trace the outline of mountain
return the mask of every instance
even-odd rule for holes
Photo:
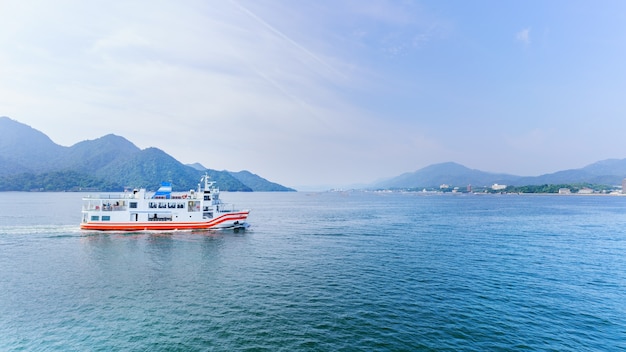
[[[517,186],[551,184],[562,184],[585,183],[609,185],[619,185],[626,176],[626,159],[609,159],[594,163],[582,168],[566,170],[538,176],[526,177],[504,174],[491,173],[468,168],[462,165],[452,162],[436,164],[423,168],[414,172],[406,173],[374,184],[369,188],[427,188],[438,187],[443,184],[462,187],[469,185],[480,186],[489,186],[495,183],[499,184]]]
[[[69,168],[88,173],[97,169],[96,174],[101,170],[106,169],[111,164],[116,162],[119,163],[123,160],[128,160],[142,151],[129,141],[122,137],[110,134],[94,140],[80,142],[69,148],[65,155],[66,164],[62,167]]]
[[[612,185],[621,184],[622,180],[626,177],[626,159],[606,159],[608,160],[599,161],[579,169],[574,169],[559,171],[551,174],[547,174],[535,177],[526,177],[520,178],[518,182],[525,185],[548,184],[579,183],[585,183]]]
[[[186,165],[189,166],[197,170],[202,171],[206,170],[208,169],[201,164],[199,163],[192,163],[194,164],[190,164]]]
[[[254,191],[274,192],[275,191],[295,191],[294,189],[286,187],[276,183],[271,182],[259,176],[248,171],[240,171],[238,172],[230,172],[228,173],[246,185],[250,187]]]
[[[198,163],[192,166],[184,165],[158,148],[141,149],[123,137],[110,134],[94,140],[86,140],[69,147],[64,147],[56,144],[43,133],[7,117],[0,117],[0,191],[16,191],[38,190],[55,191],[89,189],[97,189],[105,191],[117,191],[126,187],[156,189],[162,181],[171,181],[175,190],[197,189],[201,177],[206,172],[224,191],[239,191],[268,190],[280,188],[291,190],[259,177],[250,177],[245,179],[253,183],[253,187],[247,185],[228,171],[219,171],[205,168]]]
[[[295,189],[289,188],[276,183],[271,182],[259,176],[248,171],[243,171],[235,172],[225,171],[233,177],[238,180],[242,183],[251,188],[252,191],[257,192],[273,192],[296,191]],[[195,163],[187,165],[197,170],[202,171],[209,170],[199,163]]]
[[[125,185],[135,187],[139,184],[152,189],[156,189],[162,181],[167,181],[173,184],[174,189],[181,190],[196,189],[203,173],[191,167],[182,164],[168,154],[157,148],[148,148],[132,154],[127,158],[118,159],[107,165],[107,167],[99,169],[95,174],[104,180],[121,182]],[[212,179],[217,182],[220,187],[226,190],[235,191],[252,191],[252,189],[235,179],[227,173],[213,170],[213,172],[208,172]]]
[[[6,175],[18,172],[36,172],[39,170],[48,170],[53,168],[57,165],[59,156],[64,152],[66,148],[56,144],[46,135],[26,125],[22,124],[7,117],[0,117],[0,164],[2,168],[0,175]]]
[[[451,162],[447,162],[429,166],[411,173],[406,173],[390,179],[376,183],[373,187],[380,188],[407,188],[438,187],[442,184],[459,186],[474,185],[490,185],[494,183],[506,184],[520,177],[511,175],[490,173],[468,168],[457,163]]]
[[[18,162],[13,160],[9,160],[2,157],[0,157],[0,177],[9,175],[29,172],[30,170]]]

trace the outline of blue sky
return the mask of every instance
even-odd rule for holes
[[[394,176],[440,162],[453,161],[480,170],[530,176],[579,167],[607,158],[626,158],[626,9],[626,1],[317,1],[79,1],[75,0],[0,2],[0,113],[47,133],[55,143],[68,146],[111,133],[124,136],[141,148],[158,147],[184,163],[200,162],[207,167],[235,171],[245,169],[287,186],[342,186]]]

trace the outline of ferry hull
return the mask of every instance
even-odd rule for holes
[[[238,212],[230,212],[206,221],[159,221],[137,222],[87,222],[81,223],[80,228],[83,230],[106,231],[154,231],[196,230],[217,229],[246,228],[247,224],[246,221],[249,211],[240,211]]]

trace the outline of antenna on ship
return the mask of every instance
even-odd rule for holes
[[[201,177],[201,180],[199,181],[203,181],[204,179],[204,193],[209,192],[211,182],[209,182],[209,178],[210,178],[207,172],[205,172],[205,175]]]

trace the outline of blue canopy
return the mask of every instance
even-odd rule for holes
[[[169,199],[171,198],[172,187],[170,182],[162,182],[160,187],[157,191],[153,196],[152,198]]]

